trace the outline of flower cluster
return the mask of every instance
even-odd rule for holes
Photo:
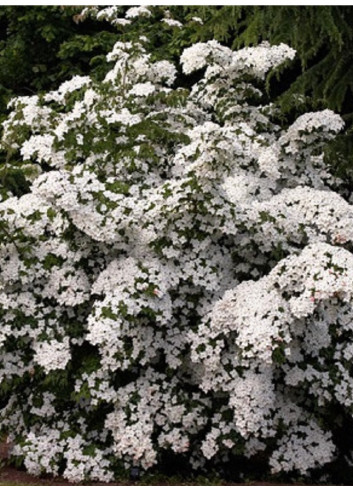
[[[10,103],[12,111],[3,126],[2,149],[17,154],[31,190],[23,196],[9,196],[0,203],[0,318],[0,387],[2,394],[0,426],[12,442],[12,457],[21,457],[29,473],[63,473],[70,481],[91,480],[111,481],[122,467],[139,466],[147,469],[160,461],[164,452],[184,455],[195,469],[211,461],[222,463],[236,454],[251,458],[262,452],[273,473],[297,471],[302,474],[331,462],[340,452],[335,442],[332,406],[338,406],[347,418],[353,407],[353,270],[352,241],[353,207],[332,188],[339,188],[327,168],[323,153],[324,144],[344,127],[341,118],[330,110],[302,115],[289,127],[279,127],[273,105],[264,105],[260,87],[266,72],[295,57],[288,45],[270,46],[266,43],[234,52],[214,41],[196,44],[185,50],[180,61],[185,76],[195,72],[195,82],[190,90],[178,85],[177,68],[169,60],[155,61],[142,44],[118,41],[107,57],[112,66],[102,82],[78,76],[46,95],[17,98]],[[126,11],[125,22],[152,15],[147,7],[133,7]],[[115,19],[121,9],[114,7],[96,12],[102,18]],[[178,22],[167,16],[162,23],[179,28]],[[29,166],[36,170],[29,175],[24,170]]]

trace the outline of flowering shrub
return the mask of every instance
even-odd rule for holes
[[[287,45],[247,48],[234,52],[212,40],[186,49],[180,60],[185,75],[196,72],[197,81],[190,91],[178,86],[176,67],[167,61],[154,62],[141,44],[117,42],[107,59],[114,64],[102,83],[78,76],[46,95],[15,98],[11,103],[12,111],[4,125],[2,148],[19,156],[19,164],[32,190],[19,198],[3,191],[0,206],[1,291],[0,371],[2,399],[1,427],[12,443],[12,452],[32,474],[62,472],[69,480],[113,480],[120,467],[140,466],[146,470],[159,462],[164,451],[185,455],[195,469],[211,460],[222,464],[236,453],[249,457],[262,453],[273,473],[296,471],[303,474],[332,461],[339,453],[332,434],[338,421],[331,416],[333,405],[348,415],[352,410],[353,258],[351,254],[353,209],[333,188],[339,188],[324,163],[323,145],[344,127],[341,118],[329,110],[302,115],[288,128],[281,128],[274,105],[264,104],[260,85],[266,73],[296,55]]]

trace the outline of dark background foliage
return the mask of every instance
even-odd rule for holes
[[[56,88],[61,83],[74,75],[90,72],[92,69],[98,71],[97,65],[99,59],[103,64],[104,58],[103,53],[108,52],[116,40],[116,33],[107,23],[102,30],[101,23],[91,21],[81,22],[75,21],[78,7],[40,6],[1,6],[0,11],[0,83],[2,110],[9,97],[15,95],[31,95],[40,91]],[[93,59],[93,67],[92,60],[96,54],[100,57]]]

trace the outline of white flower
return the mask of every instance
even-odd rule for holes
[[[64,369],[69,361],[71,360],[71,355],[68,338],[64,338],[63,342],[52,339],[48,341],[35,343],[33,347],[35,354],[33,358],[36,363],[43,367],[46,373],[49,373],[51,370]]]
[[[174,19],[169,18],[166,18],[162,19],[162,22],[166,23],[167,25],[171,27],[175,27],[182,28],[183,24],[181,22]]]
[[[129,92],[130,96],[131,95],[142,97],[151,95],[155,90],[155,86],[150,82],[146,82],[148,83],[141,83],[135,84],[131,90]]]
[[[152,15],[150,10],[147,8],[143,6],[138,6],[140,7],[133,7],[127,10],[125,17],[128,19],[138,17],[149,17]]]

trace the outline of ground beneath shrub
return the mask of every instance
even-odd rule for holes
[[[34,486],[38,485],[51,486],[69,486],[82,485],[68,482],[68,481],[62,478],[42,477],[41,478],[32,476],[24,471],[8,466],[6,466],[0,469],[0,486],[23,485]],[[214,481],[210,481],[209,484],[200,482],[189,481],[185,481],[176,482],[175,476],[169,481],[167,477],[164,481],[161,475],[161,480],[157,481],[154,479],[149,483],[142,480],[134,482],[130,481],[121,481],[110,483],[82,483],[86,486],[139,486],[143,485],[164,486],[180,486],[184,485],[189,486],[201,486],[214,485]],[[291,484],[261,482],[255,481],[242,484],[230,483],[225,481],[216,483],[217,485],[230,486],[266,486],[289,485]]]
[[[207,478],[201,478],[186,480],[175,477],[168,478],[161,475],[143,478],[137,481],[125,480],[109,483],[85,483],[81,484],[71,483],[61,477],[36,477],[29,474],[23,470],[15,468],[8,464],[8,446],[4,443],[0,443],[0,486],[10,486],[23,485],[34,486],[38,485],[59,486],[73,486],[77,485],[98,486],[139,486],[143,485],[168,486],[205,486],[209,485],[232,486],[270,486],[285,485],[290,486],[291,484],[279,482],[265,482],[254,481],[241,483],[233,483],[221,480],[207,480]],[[296,483],[296,485],[306,485],[300,484]]]

